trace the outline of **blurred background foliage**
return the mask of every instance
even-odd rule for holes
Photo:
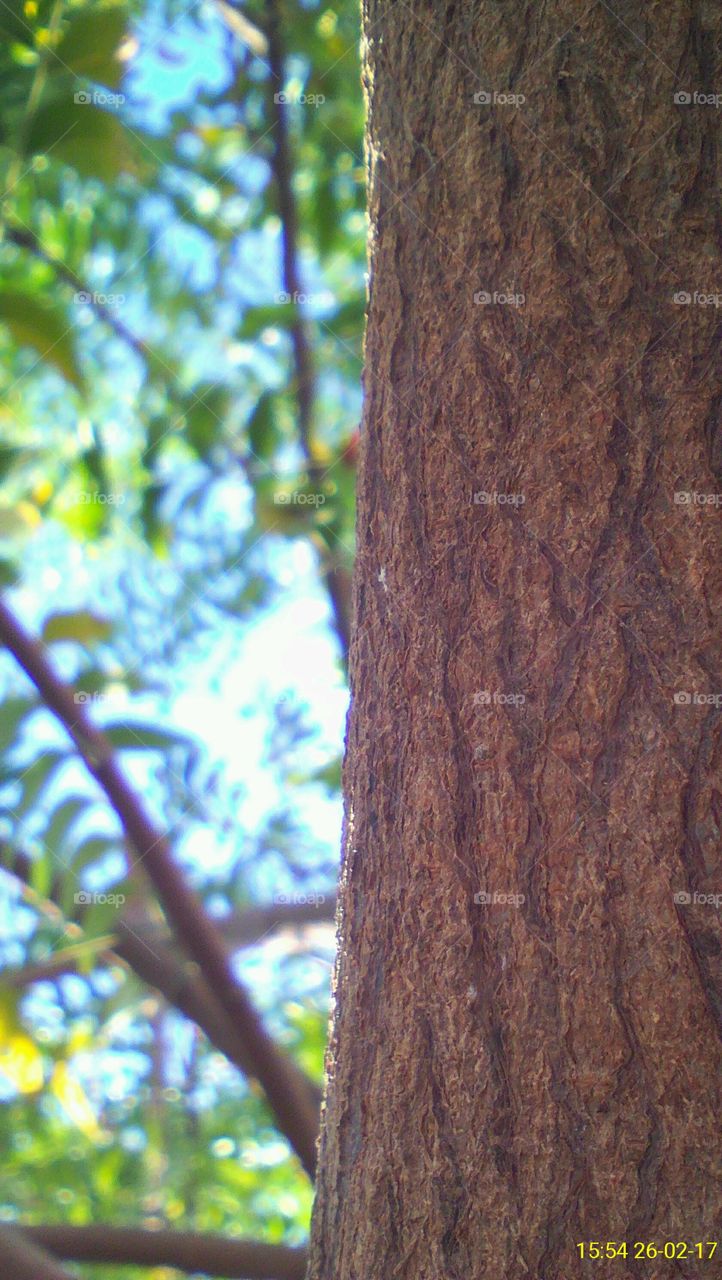
[[[229,928],[253,906],[324,902],[317,921],[235,941],[234,959],[272,1031],[309,1075],[321,1083],[333,946],[332,908],[340,826],[340,769],[365,284],[363,133],[356,5],[278,0],[236,6],[225,0],[140,0],[117,4],[2,0],[0,15],[0,584],[23,621],[43,636],[60,671],[109,736],[209,911]],[[307,1230],[312,1190],[260,1095],[181,1013],[126,968],[112,950],[120,914],[141,909],[162,928],[162,915],[125,876],[119,828],[64,736],[5,652],[0,655],[0,1096],[0,1217],[8,1221],[174,1225],[299,1244]],[[117,1280],[136,1280],[150,1271],[118,1266]]]

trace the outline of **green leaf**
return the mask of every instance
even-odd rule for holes
[[[314,782],[318,782],[324,784],[331,793],[337,793],[341,788],[342,777],[341,773],[342,767],[342,757],[338,756],[328,764],[314,771],[308,776],[307,781]]]
[[[87,808],[90,802],[86,796],[74,795],[64,800],[54,811],[43,838],[43,844],[51,855],[58,856],[60,850],[63,846],[68,831],[77,817]]]
[[[18,736],[21,723],[31,710],[37,706],[36,700],[19,697],[11,697],[3,700],[0,704],[0,752],[6,751],[15,741]]]
[[[117,928],[125,902],[117,901],[122,897],[127,901],[131,893],[131,886],[130,879],[126,878],[104,892],[104,896],[111,901],[97,901],[90,905],[83,915],[83,930],[88,938],[95,938],[114,933]]]
[[[23,0],[2,0],[0,7],[0,34],[9,40],[16,41],[31,45],[34,43],[34,35],[31,25],[24,16],[24,5]]]
[[[227,394],[224,388],[208,384],[196,389],[194,396],[195,402],[186,413],[186,437],[200,458],[205,458],[210,450],[221,438],[227,411]]]
[[[42,153],[73,166],[81,176],[112,182],[122,172],[132,172],[137,168],[129,136],[119,119],[101,108],[92,101],[73,101],[72,84],[68,84],[68,91],[61,96],[56,94],[41,104],[32,121],[27,138],[26,150],[29,155]]]
[[[30,886],[39,897],[48,897],[52,888],[53,874],[53,859],[44,852],[32,859],[30,867]]]
[[[274,398],[272,393],[264,391],[250,416],[247,427],[250,446],[254,454],[258,459],[266,461],[272,457],[280,441],[280,434],[273,409]]]
[[[73,854],[70,861],[75,878],[87,867],[93,865],[98,862],[109,852],[118,850],[121,840],[117,837],[95,835],[82,841]]]
[[[18,567],[6,558],[0,558],[0,588],[7,588],[14,585],[18,581],[19,575]]]
[[[150,484],[144,489],[141,500],[140,519],[145,539],[156,555],[161,556],[167,552],[169,534],[167,526],[162,518],[161,505],[166,492],[166,484]]]
[[[240,340],[257,338],[264,329],[271,327],[289,328],[293,323],[296,313],[296,306],[291,302],[283,302],[278,304],[253,307],[247,310],[239,327],[237,336]]]
[[[324,320],[324,325],[337,336],[348,339],[362,339],[365,317],[366,301],[363,293],[342,303],[331,317]]]
[[[14,290],[4,290],[0,296],[0,322],[6,326],[17,345],[32,347],[42,359],[55,366],[68,381],[80,390],[84,388],[83,378],[77,359],[65,311],[34,295]]]
[[[17,808],[17,815],[21,817],[32,807],[40,790],[49,782],[52,776],[57,770],[68,758],[68,751],[53,749],[45,752],[35,760],[31,766],[22,774],[23,792],[23,797]]]
[[[55,51],[57,59],[49,59],[49,68],[60,70],[62,65],[78,75],[114,88],[120,83],[124,67],[117,54],[127,34],[128,15],[125,8],[120,6],[101,8],[95,5],[88,5],[83,9],[71,14],[66,31]]]
[[[27,452],[23,449],[6,445],[0,445],[0,479],[5,480],[14,468],[16,462],[20,461]]]
[[[57,612],[46,619],[42,632],[42,640],[46,643],[71,640],[88,645],[108,639],[112,633],[112,623],[85,609],[74,612]]]
[[[114,747],[124,749],[153,750],[165,750],[177,746],[189,744],[189,739],[182,734],[141,723],[125,722],[116,722],[102,727],[104,732]]]
[[[108,507],[104,504],[79,500],[57,512],[57,519],[73,536],[83,540],[91,541],[99,535],[107,519]]]
[[[333,175],[325,175],[317,183],[314,198],[313,214],[319,249],[322,255],[328,253],[332,248],[339,237],[340,227],[340,216]]]

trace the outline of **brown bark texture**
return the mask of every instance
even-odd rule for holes
[[[719,582],[722,269],[719,256],[717,159],[722,115],[722,7],[694,0],[535,3],[365,0],[364,45],[370,191],[370,278],[352,650],[339,954],[309,1280],[661,1280],[722,1275],[722,1183],[720,1167],[722,959]],[[717,1241],[716,1258],[653,1253],[667,1242]],[[628,1243],[628,1258],[581,1259],[579,1242]]]

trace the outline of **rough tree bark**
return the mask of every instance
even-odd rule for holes
[[[577,1277],[711,1277],[722,1255],[719,1139],[722,987],[719,842],[720,813],[719,500],[721,271],[715,244],[719,112],[705,96],[721,92],[722,9],[696,0],[430,4],[429,0],[366,0],[364,18],[370,181],[371,263],[346,792],[340,950],[309,1280],[570,1280]],[[716,1259],[635,1257],[632,1245],[717,1240]],[[629,1242],[628,1260],[581,1260],[578,1242]]]

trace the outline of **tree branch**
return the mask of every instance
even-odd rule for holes
[[[181,945],[199,966],[205,980],[242,1039],[254,1074],[263,1088],[281,1131],[285,1134],[311,1178],[315,1170],[317,1119],[315,1107],[294,1066],[270,1037],[246,991],[233,974],[221,938],[174,861],[168,841],[154,826],[119,766],[108,738],[90,721],[84,706],[75,702],[72,691],[56,675],[41,644],[26,632],[5,603],[0,599],[0,637],[37,688],[47,707],[56,715],[74,741],[84,763],[105,792],[122,825],[125,834],[153,884],[160,901]]]
[[[264,33],[252,23],[248,19],[239,9],[234,7],[225,0],[215,0],[215,4],[221,18],[232,32],[251,52],[260,58],[264,58],[268,50],[268,42]]]
[[[302,290],[299,263],[298,213],[292,179],[293,169],[286,103],[281,99],[284,83],[284,53],[278,0],[267,0],[268,59],[270,71],[270,109],[274,144],[271,165],[275,183],[282,234],[282,272],[284,289],[294,307],[291,333],[295,371],[295,384],[298,413],[299,438],[310,482],[320,484],[326,469],[316,459],[313,438],[313,422],[317,391],[307,324],[299,300]],[[331,602],[335,628],[346,660],[349,651],[351,587],[350,576],[328,549],[319,552]]]
[[[0,1228],[0,1270],[3,1280],[71,1280],[70,1274],[63,1268],[23,1231],[3,1224]]]
[[[296,903],[251,907],[216,921],[216,929],[230,947],[241,949],[264,941],[285,930],[298,930],[307,925],[331,925],[335,918],[336,896],[332,895],[317,903]],[[129,958],[123,939],[132,931],[122,921],[117,931],[104,937],[84,939],[51,955],[46,959],[3,971],[3,982],[16,987],[22,987],[36,981],[53,980],[67,973],[76,973],[80,961],[92,956],[111,964],[119,959],[127,961],[131,968],[136,968]],[[174,956],[179,986],[187,980],[171,933],[161,925],[149,920],[133,922],[132,934],[167,965]],[[15,852],[11,862],[2,862],[3,846],[0,841],[0,869],[29,886],[33,859]],[[70,923],[83,927],[83,912],[64,917]],[[57,906],[52,890],[47,896],[49,902]]]
[[[200,973],[176,958],[168,946],[150,948],[138,932],[121,923],[117,953],[144,981],[158,990],[170,1004],[177,1008],[203,1031],[210,1042],[245,1074],[260,1079],[243,1038]],[[289,1058],[288,1069],[297,1079],[299,1091],[304,1090],[314,1111],[317,1132],[321,1095],[321,1089]]]
[[[199,1272],[232,1280],[304,1280],[307,1250],[246,1240],[235,1240],[219,1235],[166,1230],[152,1230],[101,1225],[86,1226],[44,1225],[24,1228],[23,1233],[27,1240],[39,1244],[60,1258],[84,1262],[149,1266],[172,1266],[188,1272]],[[62,1279],[67,1280],[66,1273],[48,1273],[48,1280]],[[28,1274],[28,1280],[45,1280],[44,1273]]]
[[[121,919],[116,933],[96,940],[83,940],[41,961],[2,972],[3,985],[19,988],[36,981],[54,980],[66,973],[76,971],[80,959],[87,957],[90,942],[97,941],[96,958],[110,964],[122,962],[200,1028],[210,1042],[247,1076],[256,1077],[242,1038],[194,964],[189,964],[173,945],[172,934],[149,920],[131,924]],[[242,946],[258,941],[275,928],[300,925],[315,918],[332,919],[335,901],[332,897],[327,904],[283,904],[247,910],[218,924],[219,931],[229,942]],[[16,854],[12,866],[2,868],[24,883],[29,880],[32,861],[24,855]],[[306,1088],[314,1108],[319,1111],[322,1090],[291,1060],[290,1065]]]
[[[76,292],[85,295],[86,302],[96,313],[143,361],[151,366],[160,359],[146,343],[131,332],[114,312],[98,298],[97,292],[89,289],[70,267],[47,251],[31,230],[5,225],[5,238],[17,247],[30,253],[55,271],[56,275]]]

